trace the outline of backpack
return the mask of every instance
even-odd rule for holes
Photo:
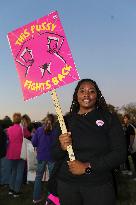
[[[134,140],[132,146],[131,154],[132,152],[132,154],[136,152],[136,127],[134,125],[130,124],[133,129],[134,129],[135,135]]]

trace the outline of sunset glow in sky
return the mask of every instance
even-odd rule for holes
[[[0,12],[0,49],[0,80],[1,84],[0,89],[1,96],[0,119],[7,115],[11,117],[14,112],[20,112],[23,114],[27,113],[33,120],[41,120],[45,116],[47,112],[55,112],[50,93],[45,94],[27,102],[24,102],[21,87],[13,58],[7,38],[8,33],[35,20],[48,14],[53,11],[58,11],[60,19],[64,29],[80,78],[90,78],[96,81],[100,88],[107,102],[115,106],[121,106],[132,102],[136,102],[136,0],[102,0],[77,0],[73,1],[73,0],[66,1],[62,0],[40,0],[36,1],[30,0],[25,0],[21,3],[16,0],[11,1],[7,0],[1,1]],[[58,88],[57,91],[59,97],[63,112],[64,113],[68,111],[71,103],[73,93],[77,82]]]

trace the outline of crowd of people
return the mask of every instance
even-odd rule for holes
[[[33,198],[33,203],[37,204],[42,201],[42,179],[47,167],[48,167],[50,177],[53,169],[59,164],[59,168],[56,173],[58,197],[61,205],[89,205],[87,204],[96,205],[104,204],[107,205],[116,205],[116,196],[115,192],[116,188],[114,177],[114,170],[117,169],[124,174],[133,175],[130,164],[130,157],[131,157],[136,173],[136,151],[133,146],[135,139],[135,129],[130,122],[129,113],[124,115],[121,122],[116,114],[109,111],[107,104],[96,82],[90,79],[84,79],[79,81],[75,90],[70,110],[64,118],[68,132],[63,134],[62,134],[60,126],[54,114],[47,114],[43,120],[39,122],[31,122],[30,118],[27,114],[23,115],[14,112],[12,120],[7,116],[0,121],[0,182],[1,186],[8,185],[8,194],[16,198],[20,196],[21,188],[22,184],[27,181],[27,161],[20,158],[22,143],[24,137],[30,140],[34,148],[37,155],[37,161],[36,176],[34,181]],[[75,160],[70,161],[67,149],[69,145],[71,145],[74,153]],[[48,199],[48,204],[51,203]]]
[[[56,120],[56,116],[53,114],[47,114],[45,118],[38,122],[31,122],[30,118],[27,114],[23,115],[20,113],[14,113],[12,121],[7,115],[4,119],[0,120],[0,186],[8,186],[8,194],[13,196],[15,198],[20,196],[21,192],[21,188],[22,184],[27,183],[27,171],[28,173],[27,164],[27,160],[21,159],[21,150],[23,141],[23,137],[31,141],[32,144],[35,149],[37,157],[37,169],[35,170],[36,174],[34,186],[33,198],[33,202],[36,203],[41,201],[42,192],[41,194],[42,179],[48,165],[49,174],[53,166],[53,160],[51,156],[51,146],[54,140],[55,135],[55,131],[54,126]]]

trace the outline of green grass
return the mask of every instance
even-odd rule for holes
[[[136,205],[136,181],[133,181],[132,177],[131,177],[124,175],[125,176],[121,175],[117,175],[118,191],[118,205]]]
[[[118,186],[118,201],[117,205],[136,205],[136,181],[133,181],[131,177],[117,173],[116,178],[116,179]],[[22,190],[23,194],[18,198],[14,199],[12,196],[8,196],[8,189],[5,187],[0,188],[0,205],[32,205],[32,199],[33,187],[33,183],[29,183],[31,184],[23,185]],[[47,193],[46,192],[46,183],[44,183],[43,190],[44,196],[44,200],[38,205],[45,205],[46,197]]]
[[[21,189],[22,193],[19,198],[13,198],[13,196],[9,196],[8,193],[8,189],[9,188],[5,187],[0,188],[0,205],[33,205],[32,201],[33,199],[32,200],[33,187],[33,183],[28,183],[30,184],[23,185],[22,190]],[[45,205],[46,197],[47,193],[46,192],[46,184],[44,184],[43,192],[45,193],[43,197],[45,199],[40,203],[38,204],[40,205]]]

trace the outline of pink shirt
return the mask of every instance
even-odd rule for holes
[[[6,159],[20,159],[21,147],[22,147],[23,135],[26,137],[29,137],[30,135],[30,133],[25,127],[22,132],[22,126],[21,128],[20,124],[13,124],[15,125],[11,126],[7,129],[7,133],[9,140],[7,151],[6,157],[8,158]]]

